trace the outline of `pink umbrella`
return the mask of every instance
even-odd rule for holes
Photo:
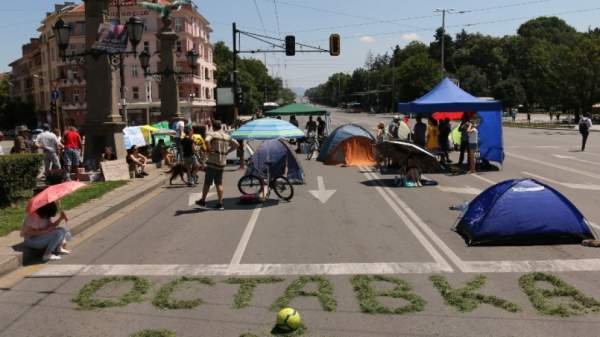
[[[26,209],[28,213],[33,213],[40,208],[46,205],[56,201],[80,188],[86,186],[85,184],[77,181],[70,181],[55,185],[51,185],[38,194],[33,197],[32,198],[27,205]]]

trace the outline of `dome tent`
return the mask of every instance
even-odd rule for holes
[[[374,165],[373,145],[375,140],[371,133],[359,125],[353,124],[346,124],[335,129],[322,144],[319,150],[319,155],[317,160],[323,162],[328,165],[338,165],[340,164],[348,166]]]
[[[285,175],[287,166],[287,177],[290,182],[294,184],[305,184],[304,172],[293,151],[285,142],[284,140],[278,139],[274,139],[272,140],[267,140],[262,143],[250,159],[252,163],[252,167],[248,167],[246,174],[256,173],[253,169],[263,172],[267,166],[267,162],[271,163],[270,174],[273,177]]]
[[[456,227],[456,231],[462,236],[469,245],[520,244],[566,243],[579,243],[585,239],[593,239],[594,237],[586,219],[572,203],[558,191],[533,179],[518,179],[501,182],[487,189],[470,202],[467,209]]]

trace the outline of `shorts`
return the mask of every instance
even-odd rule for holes
[[[471,150],[476,151],[478,147],[477,144],[471,143],[468,144],[468,149]]]
[[[213,183],[218,186],[222,185],[223,179],[223,170],[212,168],[214,167],[207,167],[206,171],[205,176],[204,184],[209,186],[213,184]]]
[[[75,167],[79,167],[80,157],[80,149],[66,148],[64,149],[63,158],[65,166]]]
[[[190,166],[193,168],[197,168],[200,166],[198,160],[196,156],[194,155],[195,156],[188,157],[184,157],[184,164],[189,167]]]

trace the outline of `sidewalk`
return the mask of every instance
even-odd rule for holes
[[[142,179],[135,179],[126,185],[112,191],[99,198],[86,203],[68,211],[69,221],[69,226],[72,234],[77,235],[100,220],[116,212],[130,204],[145,194],[163,185],[165,181],[165,177],[161,169],[157,169],[152,164],[147,167],[148,176]],[[9,234],[0,238],[0,276],[18,269],[23,263],[28,264],[28,256],[21,251],[21,244],[23,240],[19,235],[19,231],[14,231]]]

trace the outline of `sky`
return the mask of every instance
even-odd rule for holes
[[[414,40],[430,43],[436,28],[441,26],[441,14],[434,12],[435,8],[451,8],[458,12],[446,16],[447,32],[453,35],[462,30],[497,36],[515,34],[519,25],[531,18],[554,15],[560,17],[580,31],[600,26],[600,0],[454,0],[424,0],[416,1],[394,0],[194,0],[203,16],[210,22],[214,31],[211,37],[212,43],[222,40],[231,48],[232,40],[231,24],[235,21],[241,30],[279,38],[295,34],[297,42],[328,48],[328,38],[330,33],[340,33],[341,39],[341,56],[333,57],[326,53],[299,53],[289,58],[282,54],[273,54],[248,56],[265,60],[272,75],[283,78],[288,87],[310,88],[326,81],[329,76],[337,71],[351,73],[355,68],[363,67],[369,53],[376,55],[391,51],[395,45],[403,46]],[[36,29],[46,12],[51,10],[58,1],[44,0],[21,0],[17,1],[1,0],[0,8],[0,71],[10,71],[9,64],[20,56],[21,45],[36,35]],[[242,49],[269,49],[268,45],[242,36]]]

